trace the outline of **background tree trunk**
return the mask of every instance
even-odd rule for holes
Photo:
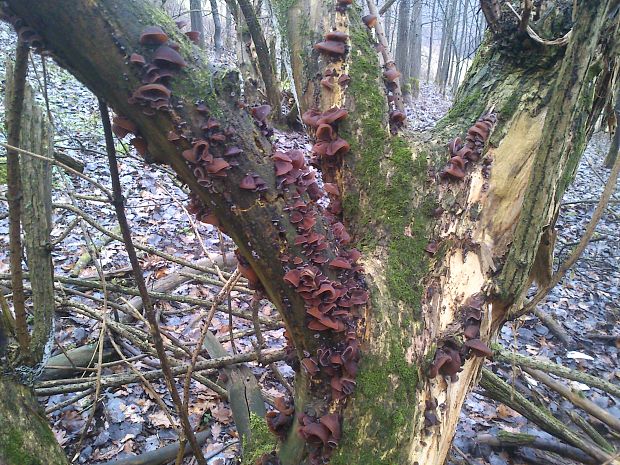
[[[585,145],[556,143],[569,130],[578,136],[584,120],[577,118],[592,101],[592,96],[574,87],[589,88],[597,74],[585,78],[587,57],[593,57],[607,7],[619,0],[586,0],[580,3],[568,49],[538,45],[525,47],[514,30],[501,31],[502,40],[485,44],[458,95],[454,106],[427,141],[390,137],[387,125],[387,104],[372,35],[361,21],[359,8],[339,13],[331,1],[302,0],[275,4],[286,19],[293,72],[303,112],[309,108],[347,107],[350,115],[336,129],[352,148],[341,163],[322,173],[339,186],[347,229],[364,251],[363,265],[372,303],[357,310],[367,326],[359,329],[364,353],[356,380],[356,390],[344,409],[343,437],[332,458],[331,464],[438,465],[445,461],[463,401],[479,372],[482,359],[468,358],[455,381],[428,378],[428,366],[438,346],[461,332],[461,309],[468,297],[485,292],[482,340],[490,340],[514,305],[520,305],[520,293],[509,290],[500,296],[491,293],[498,268],[520,270],[508,284],[517,290],[527,282],[530,268],[521,259],[537,252],[538,235],[548,217],[538,213],[540,204],[550,211],[557,208],[568,176]],[[215,215],[259,277],[265,291],[282,316],[299,357],[316,353],[323,343],[332,348],[344,342],[340,335],[327,332],[320,335],[308,328],[304,301],[285,280],[279,249],[300,257],[303,250],[296,244],[297,231],[287,212],[287,198],[278,187],[273,165],[267,162],[273,148],[244,109],[230,95],[238,92],[233,80],[212,75],[199,56],[194,56],[172,22],[142,2],[72,0],[72,8],[59,8],[62,1],[8,0],[10,7],[43,36],[58,59],[112,107],[135,122],[154,160],[170,164],[192,191]],[[173,79],[174,114],[144,115],[140,107],[129,103],[126,96],[141,85],[136,69],[129,66],[124,51],[136,51],[141,27],[136,17],[144,24],[160,24],[182,48],[189,67]],[[199,183],[181,153],[189,144],[176,145],[167,139],[177,116],[187,123],[188,136],[197,135],[204,120],[193,104],[201,99],[221,124],[234,129],[230,142],[244,151],[238,165],[223,177]],[[449,157],[444,144],[465,132],[493,104],[500,115],[483,161],[472,163],[464,182],[453,182],[436,176]],[[329,378],[322,374],[311,382],[302,370],[296,378],[295,426],[301,413],[317,416],[341,407],[329,399]],[[342,59],[326,60],[311,48],[327,30],[335,28],[349,34],[349,51]],[[308,464],[309,449],[294,427],[279,449],[283,465]],[[326,67],[350,74],[348,88],[328,93],[315,83]],[[331,236],[329,221],[316,209],[316,231],[325,232],[329,258],[337,256],[339,246]],[[238,188],[247,173],[257,173],[266,183],[261,195]],[[423,423],[427,401],[445,406],[435,411],[439,424],[429,428]],[[551,14],[545,36],[558,36],[568,26]],[[440,245],[432,258],[426,250],[431,240]],[[324,275],[338,280],[334,271],[322,265]],[[513,225],[529,220],[525,234]]]
[[[190,0],[190,12],[191,30],[200,32],[199,40],[199,44],[200,48],[205,49],[205,37],[203,19],[202,0]]]
[[[221,55],[222,47],[222,31],[221,20],[217,3],[217,0],[210,0],[210,4],[214,25],[214,49],[216,57],[218,57]]]
[[[411,6],[411,0],[400,0],[398,12],[397,35],[397,42],[395,56],[395,60],[397,67],[401,73],[401,82],[407,84],[409,80],[410,66],[409,64],[410,60],[410,39],[409,35]]]

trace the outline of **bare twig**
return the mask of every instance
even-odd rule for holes
[[[134,277],[142,298],[144,310],[150,325],[151,334],[160,360],[166,383],[181,420],[184,433],[190,444],[199,465],[207,465],[200,446],[197,442],[188,417],[183,410],[181,400],[169,365],[162,338],[157,321],[155,310],[151,301],[131,237],[131,232],[124,211],[124,205],[112,133],[107,106],[100,98],[99,106],[103,122],[108,157],[113,190],[113,202],[130,262],[134,272]]]

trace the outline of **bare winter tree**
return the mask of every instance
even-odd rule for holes
[[[169,165],[192,191],[192,210],[205,220],[216,224],[237,243],[245,274],[276,307],[285,323],[297,372],[294,398],[268,421],[280,439],[278,458],[285,465],[321,463],[328,458],[332,464],[444,464],[464,399],[479,375],[483,357],[502,324],[521,308],[533,269],[543,232],[552,227],[561,198],[586,144],[599,65],[597,58],[610,55],[618,38],[617,0],[586,0],[577,3],[561,0],[535,24],[538,37],[559,38],[571,31],[566,41],[542,43],[519,29],[520,20],[505,6],[486,21],[495,25],[459,90],[454,106],[429,137],[394,135],[404,115],[393,108],[388,94],[396,78],[391,62],[380,68],[371,19],[362,20],[360,7],[320,0],[273,1],[289,53],[294,84],[304,122],[316,141],[312,156],[325,184],[319,184],[299,151],[282,152],[271,139],[266,106],[249,108],[240,101],[237,74],[214,71],[165,15],[144,1],[108,0],[7,0],[5,14],[23,36],[26,30],[39,37],[43,47],[108,105],[132,123],[151,160]],[[67,463],[43,418],[33,414],[34,399],[18,378],[0,378],[0,456],[11,465],[25,463],[10,453],[19,440],[22,453],[56,464]],[[173,75],[164,83],[142,84],[142,69],[128,59],[135,52]],[[446,4],[449,20],[440,62],[447,64],[458,1]],[[593,457],[601,463],[611,458],[597,449]],[[170,53],[168,39],[181,45],[178,53]],[[145,26],[162,28],[145,39]],[[444,64],[440,73],[445,83],[447,69]],[[329,208],[318,199],[330,197]]]

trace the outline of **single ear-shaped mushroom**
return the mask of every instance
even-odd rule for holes
[[[401,76],[401,73],[394,67],[390,67],[390,68],[386,70],[383,74],[384,78],[389,82],[393,82]]]
[[[140,137],[136,137],[130,141],[131,145],[133,145],[137,152],[142,156],[146,156],[147,150],[147,144],[146,140]]]
[[[299,433],[310,443],[322,443],[326,445],[330,435],[329,429],[325,426],[319,423],[310,423],[305,426],[299,429]]]
[[[320,42],[314,45],[314,49],[318,50],[319,52],[331,55],[345,55],[345,44],[341,42],[330,40],[326,41]]]
[[[241,181],[239,186],[241,189],[248,190],[252,190],[256,189],[257,186],[254,177],[251,175],[246,175]]]
[[[143,45],[160,45],[164,43],[168,40],[168,36],[160,27],[156,26],[149,26],[144,29],[140,37],[140,43]]]
[[[251,111],[252,116],[258,121],[262,123],[265,123],[267,117],[270,113],[272,109],[273,108],[269,105],[264,104],[266,105],[262,105],[255,107],[252,108]]]
[[[328,182],[324,183],[324,188],[327,193],[335,196],[339,196],[340,192],[338,186],[334,183],[326,183]]]
[[[328,41],[346,42],[347,41],[349,37],[346,33],[339,31],[332,31],[325,34],[324,38]]]
[[[128,118],[118,115],[113,118],[112,129],[115,135],[121,139],[130,133],[137,133],[137,126],[131,121]]]
[[[492,358],[493,354],[492,350],[483,342],[479,339],[472,339],[464,342],[464,347],[468,348],[474,356]]]
[[[303,152],[299,150],[291,150],[287,152],[287,154],[290,158],[293,164],[293,167],[298,170],[303,168],[305,164],[305,160]]]
[[[222,158],[214,158],[212,162],[207,165],[207,172],[211,174],[222,176],[227,176],[223,173],[226,169],[230,168],[230,164]]]
[[[438,251],[439,246],[437,242],[435,241],[430,241],[425,248],[425,251],[433,255]]]
[[[461,160],[457,157],[453,157],[448,164],[441,173],[443,177],[447,176],[451,176],[457,179],[463,179],[465,176],[465,171],[458,164],[453,162],[453,160]]]
[[[146,63],[145,58],[141,55],[137,53],[132,53],[129,60],[131,64],[143,65]]]
[[[326,427],[330,432],[334,439],[339,440],[341,436],[341,431],[340,420],[338,414],[334,413],[328,414],[323,416],[319,419],[320,423]]]
[[[468,131],[468,134],[479,137],[482,141],[485,141],[488,136],[488,131],[486,131],[476,126],[472,126]]]
[[[318,126],[318,121],[321,116],[321,112],[315,108],[311,108],[302,114],[302,119],[303,123],[311,127],[315,127]]]
[[[165,45],[161,45],[155,52],[153,56],[153,62],[159,66],[164,67],[172,68],[173,69],[182,68],[186,66],[186,62],[183,58],[177,51],[170,47]]]
[[[311,376],[316,375],[319,371],[318,365],[315,359],[310,357],[309,357],[302,359],[301,363],[304,368],[309,375]]]
[[[451,361],[451,356],[447,354],[442,350],[438,349],[435,355],[434,362],[430,365],[428,375],[430,379],[435,378],[439,374],[439,370],[447,363]]]
[[[320,119],[319,117],[316,124],[332,124],[343,119],[345,119],[348,115],[348,111],[343,108],[334,107],[321,114]]]
[[[336,257],[338,258],[333,259],[329,264],[330,267],[340,269],[351,269],[352,267],[350,261],[346,259],[341,257]]]
[[[332,91],[334,90],[336,86],[333,81],[331,77],[326,77],[321,80],[321,85],[326,88]]]
[[[390,112],[389,117],[390,122],[394,124],[401,124],[405,122],[406,118],[406,114],[403,112],[399,110],[394,110]]]
[[[165,99],[169,99],[171,95],[171,92],[168,88],[161,84],[147,84],[142,86],[141,86],[134,92],[133,97],[137,99],[141,99],[149,101],[153,101],[164,98]]]
[[[350,151],[350,146],[348,142],[342,138],[338,137],[336,140],[330,143],[327,149],[326,155],[328,156],[343,155]]]
[[[460,137],[457,137],[451,141],[448,145],[448,148],[450,152],[450,156],[456,156],[458,150],[461,148],[462,142]]]
[[[341,74],[338,79],[338,84],[343,86],[348,85],[351,80],[350,76],[347,74]]]
[[[374,28],[377,22],[377,16],[375,15],[366,15],[362,17],[362,20],[367,27],[370,28]]]
[[[333,128],[328,124],[320,124],[317,129],[315,136],[318,141],[328,141],[326,142],[332,141],[334,134]]]
[[[189,32],[185,32],[185,34],[189,39],[191,41],[196,45],[199,45],[200,43],[200,32],[198,31],[187,31]]]

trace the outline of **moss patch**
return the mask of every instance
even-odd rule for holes
[[[0,160],[0,184],[6,184],[7,182],[7,166],[5,160]]]
[[[406,454],[406,442],[410,439],[416,407],[416,388],[418,380],[417,370],[406,361],[403,350],[398,344],[393,343],[387,359],[369,354],[363,358],[357,380],[358,392],[356,396],[357,408],[374,420],[370,425],[357,425],[356,431],[364,437],[356,437],[345,430],[343,443],[331,461],[332,465],[392,465],[403,462],[402,454]]]
[[[422,186],[427,169],[427,162],[425,154],[414,156],[407,141],[400,137],[389,137],[385,123],[387,112],[386,98],[381,88],[377,56],[368,40],[367,31],[359,27],[353,27],[350,32],[352,44],[352,56],[350,74],[352,79],[348,91],[354,99],[355,105],[354,111],[355,119],[342,128],[343,137],[351,143],[351,151],[357,155],[355,165],[351,167],[359,185],[344,193],[343,206],[348,216],[356,217],[361,228],[356,232],[364,248],[373,249],[380,241],[373,224],[385,229],[390,239],[387,245],[389,252],[387,278],[389,291],[394,298],[415,309],[420,307],[421,286],[420,281],[427,269],[427,261],[423,251],[427,241],[428,212],[432,209],[432,198],[419,205],[413,205],[413,185]],[[362,200],[360,192],[364,192],[365,196]]]
[[[251,440],[247,441],[244,437],[243,444],[243,465],[253,465],[262,455],[269,454],[275,449],[276,440],[274,435],[269,430],[265,419],[252,412],[250,415],[250,420]]]
[[[6,435],[0,439],[0,458],[6,460],[9,465],[13,464],[26,465],[42,465],[42,462],[35,456],[24,450],[24,439],[21,433],[16,429],[8,425],[4,426],[9,428]]]

